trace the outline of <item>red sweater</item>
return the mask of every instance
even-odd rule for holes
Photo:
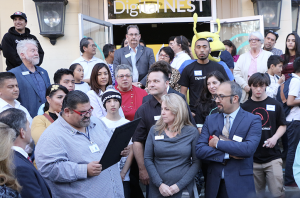
[[[289,63],[285,66],[283,67],[282,74],[286,75],[285,76],[285,80],[289,79],[290,77],[288,74],[294,73],[293,63],[295,59],[295,56],[290,56]],[[284,56],[282,55],[281,56],[284,60]]]
[[[148,95],[146,91],[132,85],[132,89],[126,92],[123,92],[118,89],[116,84],[115,89],[117,90],[121,93],[122,99],[122,106],[121,106],[125,116],[125,118],[131,121],[135,119],[134,118],[135,113],[140,106],[142,105],[142,101],[144,96]]]

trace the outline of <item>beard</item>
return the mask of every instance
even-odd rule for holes
[[[221,105],[222,107],[221,108],[217,107],[219,108],[217,109],[219,113],[224,113],[224,109],[223,106],[221,104],[217,104],[217,105]]]
[[[88,127],[90,124],[90,117],[85,117],[85,116],[80,120],[79,125],[82,127]]]
[[[25,56],[26,60],[27,60],[33,65],[37,65],[38,64],[40,60],[38,56],[32,57],[28,57],[26,53]]]
[[[198,59],[202,60],[206,60],[208,58],[209,54],[207,56],[203,57],[198,56],[197,55]]]

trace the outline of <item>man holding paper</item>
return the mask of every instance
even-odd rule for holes
[[[210,161],[210,166],[208,167],[206,191],[206,198],[240,198],[255,195],[255,189],[253,175],[253,156],[259,143],[261,135],[261,120],[259,116],[247,112],[240,108],[240,100],[242,95],[242,91],[239,85],[231,81],[225,81],[217,88],[217,94],[213,96],[218,108],[219,113],[213,114],[207,117],[203,127],[196,148],[197,158]]]
[[[71,198],[93,197],[106,198],[124,198],[123,187],[117,163],[102,171],[102,165],[98,163],[106,149],[111,137],[111,132],[101,120],[91,116],[93,108],[90,104],[88,96],[82,92],[77,90],[70,92],[65,96],[61,113],[57,120],[46,129],[41,136],[36,147],[36,163],[39,171],[49,185],[54,197]]]

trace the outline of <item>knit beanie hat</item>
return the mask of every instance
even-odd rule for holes
[[[122,103],[122,98],[120,92],[115,89],[112,85],[108,85],[110,86],[107,86],[106,90],[103,94],[102,96],[102,100],[104,108],[106,109],[106,101],[110,99],[117,99],[119,101],[120,105],[120,108]]]

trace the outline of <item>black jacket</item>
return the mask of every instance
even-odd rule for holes
[[[30,30],[27,28],[25,28],[25,33],[23,34],[19,34],[15,29],[15,27],[11,27],[8,32],[4,36],[1,43],[2,47],[3,55],[6,59],[7,71],[16,67],[21,66],[22,62],[18,54],[16,49],[18,41],[26,39],[33,39],[37,41],[38,45],[38,50],[40,61],[38,65],[38,66],[42,64],[44,55],[44,52],[39,42],[35,36],[30,34]]]

